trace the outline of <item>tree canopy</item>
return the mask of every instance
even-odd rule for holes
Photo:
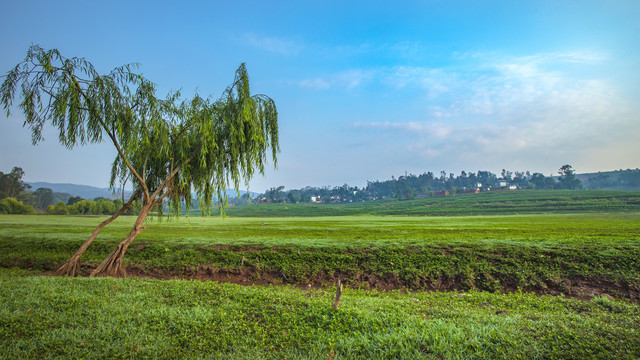
[[[22,179],[24,175],[23,169],[19,167],[13,167],[12,171],[6,174],[0,171],[0,199],[8,197],[16,198],[22,193],[30,188],[30,185],[26,184]]]
[[[276,164],[276,154],[279,150],[276,106],[273,100],[264,95],[251,95],[248,74],[244,63],[238,68],[233,82],[218,99],[206,98],[196,95],[190,99],[181,99],[179,92],[171,93],[164,100],[156,97],[156,86],[137,72],[138,64],[130,64],[118,67],[105,75],[100,75],[91,63],[82,58],[66,58],[55,49],[46,51],[38,46],[30,46],[25,59],[9,72],[0,90],[0,101],[9,116],[13,100],[19,91],[22,101],[18,106],[25,116],[24,124],[31,130],[33,144],[43,140],[42,129],[48,123],[59,129],[59,142],[69,148],[110,139],[118,153],[112,167],[110,186],[114,187],[132,178],[134,190],[140,190],[143,196],[155,200],[155,206],[171,200],[174,210],[179,211],[181,199],[189,206],[192,188],[198,194],[207,209],[210,205],[214,194],[224,200],[228,186],[246,185],[255,172],[263,173],[268,151]]]

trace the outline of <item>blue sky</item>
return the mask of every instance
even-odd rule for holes
[[[363,187],[367,180],[386,180],[393,175],[486,170],[536,171],[549,175],[565,164],[571,164],[579,173],[640,167],[640,20],[640,1],[385,1],[319,2],[109,1],[4,1],[0,1],[0,72],[5,73],[22,59],[31,43],[47,48],[57,48],[66,56],[85,57],[104,73],[119,65],[138,61],[145,76],[157,84],[161,95],[181,88],[185,97],[195,93],[219,95],[231,81],[237,65],[246,61],[254,92],[270,95],[278,105],[281,148],[278,169],[254,178],[249,189],[260,192],[272,186],[300,187],[350,184]],[[16,109],[9,118],[0,114],[0,171],[21,165],[29,181],[66,182],[106,187],[115,150],[107,143],[68,150],[58,144],[55,130],[45,132],[46,141],[32,147],[28,130],[22,127],[23,116]]]

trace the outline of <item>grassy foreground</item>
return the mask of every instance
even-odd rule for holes
[[[360,216],[299,218],[189,218],[174,222],[151,222],[149,229],[142,233],[127,253],[125,261],[139,273],[165,277],[190,277],[211,279],[240,278],[248,283],[330,284],[338,276],[350,286],[389,288],[482,290],[497,291],[531,290],[540,293],[561,293],[588,297],[604,293],[638,300],[640,285],[640,213],[589,213],[585,214],[536,214],[524,215],[436,217]],[[0,216],[0,267],[16,267],[44,271],[53,269],[69,257],[86,238],[101,218],[53,216]],[[100,262],[128,232],[132,218],[121,218],[105,229],[82,259],[90,266]]]
[[[465,293],[422,292],[418,293],[365,291],[346,289],[339,310],[330,307],[332,293],[317,289],[304,290],[288,287],[245,287],[225,283],[178,280],[60,278],[32,276],[27,271],[1,269],[0,277],[0,358],[94,358],[293,359],[489,359],[636,359],[640,357],[640,309],[637,305],[604,297],[596,297],[587,302],[566,298],[519,293],[505,294],[470,291]]]

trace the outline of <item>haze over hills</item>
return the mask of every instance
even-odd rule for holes
[[[79,196],[85,199],[93,199],[99,197],[110,199],[120,198],[122,195],[121,191],[114,194],[109,188],[101,188],[85,185],[66,183],[33,182],[27,182],[31,187],[31,191],[41,188],[50,188],[53,192],[66,193],[75,196]],[[227,197],[232,198],[237,197],[237,192],[232,189],[227,189]],[[125,189],[125,198],[131,195],[131,191]],[[254,197],[258,195],[258,193],[250,192],[251,196]],[[240,196],[246,194],[246,191],[240,190]]]
[[[640,191],[640,180],[638,174],[640,174],[640,169],[634,169],[607,171],[592,173],[576,174],[576,178],[581,181],[584,189],[620,190],[623,191]]]
[[[102,197],[110,199],[118,198],[122,196],[122,193],[115,194],[107,188],[101,188],[85,185],[66,183],[33,182],[27,182],[31,187],[31,191],[41,188],[50,188],[53,192],[66,193],[75,196],[79,196],[85,199],[93,199],[98,197]],[[125,191],[125,197],[129,196],[132,193],[129,191]]]
[[[576,178],[581,181],[584,189],[621,190],[627,190],[636,191],[640,190],[640,186],[631,186],[628,184],[624,185],[621,179],[624,174],[632,172],[635,173],[639,169],[631,170],[626,170],[607,171],[601,172],[576,174]],[[66,183],[32,182],[27,182],[31,187],[31,191],[41,188],[50,188],[53,192],[66,193],[75,196],[79,196],[86,199],[93,199],[98,197],[102,197],[110,199],[120,198],[122,196],[121,191],[115,194],[107,188],[101,188],[85,185]],[[227,189],[227,196],[230,198],[238,197],[236,191],[232,189]],[[261,193],[253,192],[249,192],[252,198],[256,197]],[[131,194],[131,191],[125,191],[125,198]],[[240,190],[241,196],[248,192]]]

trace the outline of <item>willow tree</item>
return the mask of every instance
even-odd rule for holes
[[[272,99],[264,95],[251,95],[248,75],[244,63],[237,69],[234,80],[218,99],[197,96],[182,101],[179,93],[174,93],[163,99],[156,97],[154,84],[135,72],[137,65],[126,65],[100,76],[88,61],[78,58],[65,58],[56,50],[46,51],[37,46],[31,46],[24,61],[8,73],[1,89],[1,100],[8,115],[19,85],[23,101],[18,105],[26,117],[24,124],[30,128],[34,144],[42,140],[42,130],[45,124],[50,124],[59,129],[59,141],[69,148],[92,142],[100,142],[108,138],[118,152],[112,166],[110,184],[112,188],[131,179],[135,195],[141,203],[141,210],[129,234],[93,272],[90,276],[127,276],[122,261],[128,247],[145,228],[145,220],[151,211],[167,205],[178,216],[182,203],[189,207],[192,201],[192,190],[196,193],[204,210],[212,206],[214,196],[224,203],[227,189],[231,184],[237,189],[248,182],[256,172],[263,174],[268,155],[276,162],[276,154],[279,150],[276,106]],[[77,268],[79,258],[76,254],[66,262]]]

